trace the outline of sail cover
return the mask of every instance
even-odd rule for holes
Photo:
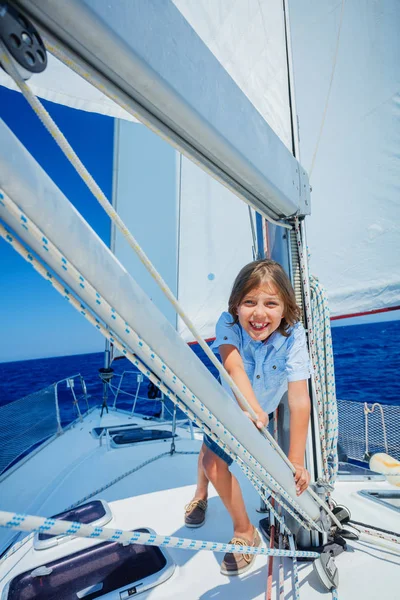
[[[400,138],[399,120],[400,112],[400,3],[396,0],[333,2],[329,0],[290,0],[290,23],[294,70],[296,106],[299,119],[300,147],[300,160],[309,173],[312,190],[313,213],[307,221],[308,242],[312,272],[320,278],[327,289],[333,316],[350,315],[400,305],[400,272],[399,268],[400,232],[399,212],[400,180],[399,158]]]

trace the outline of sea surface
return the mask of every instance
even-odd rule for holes
[[[355,325],[343,327],[336,327],[332,329],[334,352],[337,393],[338,398],[352,401],[400,405],[400,385],[399,381],[400,363],[400,320],[366,325]],[[104,366],[104,353],[89,354],[30,360],[7,363],[0,363],[0,406],[27,396],[56,382],[80,373],[85,380],[90,407],[102,402],[103,389],[98,370]],[[120,394],[117,405],[121,408],[131,408],[137,385],[137,374],[127,374],[124,387],[131,395]],[[58,387],[63,421],[73,416],[72,393],[64,381]],[[139,396],[146,396],[146,401],[138,400],[137,408],[142,412],[149,414],[158,413],[160,405],[157,400],[147,399],[148,391],[148,381],[142,381]],[[114,375],[113,384],[115,390],[119,381],[119,375],[126,371],[133,371],[133,366],[124,358],[113,363]],[[215,375],[215,370],[198,346],[192,346],[193,350]],[[76,379],[75,390],[78,396],[82,395],[79,381]],[[110,405],[113,401],[113,395],[107,400]]]

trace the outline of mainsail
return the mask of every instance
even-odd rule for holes
[[[400,99],[400,4],[397,0],[340,2],[290,0],[290,23],[295,81],[296,110],[299,120],[300,160],[309,173],[312,190],[312,216],[307,221],[308,240],[312,272],[318,276],[328,291],[332,316],[348,315],[400,306],[400,274],[398,263],[400,230],[399,219],[400,175],[399,163],[400,131],[398,126]]]

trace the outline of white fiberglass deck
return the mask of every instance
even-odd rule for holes
[[[49,516],[61,511],[123,473],[170,449],[170,441],[146,442],[122,448],[108,450],[104,439],[102,446],[90,433],[93,427],[131,423],[165,427],[150,421],[113,412],[100,419],[99,411],[95,410],[72,428],[33,456],[0,482],[0,509]],[[150,527],[160,534],[206,540],[227,542],[232,534],[230,519],[215,491],[211,488],[206,524],[199,529],[186,529],[183,523],[184,505],[194,496],[197,454],[176,454],[163,457],[145,466],[96,496],[109,502],[113,515],[110,527],[128,529]],[[220,574],[219,567],[223,555],[211,552],[170,549],[169,553],[176,565],[175,573],[169,580],[141,596],[155,599],[168,598],[197,599],[264,598],[267,576],[267,557],[257,557],[253,569],[239,577],[227,578]],[[362,598],[368,600],[378,598],[395,599],[400,555],[359,542],[350,542],[347,551],[336,559],[340,579],[339,600]],[[356,520],[391,530],[400,530],[400,513],[362,498],[357,492],[361,489],[389,489],[387,482],[338,482],[334,496],[336,501],[347,506]],[[10,577],[97,542],[75,539],[58,547],[35,552],[29,542],[0,566],[0,593]],[[299,563],[300,581],[300,597],[312,600],[326,595],[310,563]],[[234,472],[239,477],[252,521],[257,525],[260,515],[256,511],[260,500],[251,485],[234,466]],[[176,441],[176,451],[197,452],[200,447],[200,440],[191,440],[188,431],[178,430],[184,436]],[[292,599],[292,562],[285,558],[285,599]],[[11,532],[0,531],[0,544],[10,537]],[[278,559],[274,559],[274,582],[277,578]]]

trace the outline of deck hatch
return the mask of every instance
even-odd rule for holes
[[[381,481],[385,481],[385,476],[370,470],[370,469],[354,464],[345,462],[339,462],[339,466],[337,478],[340,481],[363,481],[368,480]]]
[[[170,430],[141,428],[132,429],[123,431],[118,431],[118,430],[110,432],[110,436],[112,445],[119,446],[135,443],[160,440],[166,440],[175,437]]]
[[[112,518],[112,514],[108,505],[104,500],[94,500],[81,505],[53,516],[51,517],[59,520],[76,521],[83,524],[90,524],[94,526],[103,526],[110,522]],[[36,533],[34,539],[34,550],[43,550],[67,541],[75,536],[55,535],[50,535],[42,533]]]
[[[400,490],[360,490],[358,494],[380,504],[381,504],[395,511],[400,512]]]
[[[156,586],[170,577],[174,570],[174,565],[165,551],[157,547],[138,544],[123,545],[116,542],[104,542],[53,561],[46,561],[44,566],[21,573],[12,579],[5,590],[4,600],[53,600],[57,598],[64,600],[76,600],[80,598],[91,600],[104,597],[117,599],[128,598]],[[153,530],[142,528],[134,531],[153,534]]]

